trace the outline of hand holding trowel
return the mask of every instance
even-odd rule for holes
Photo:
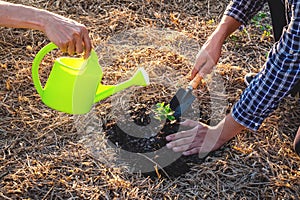
[[[213,59],[206,50],[202,49],[201,49],[198,54],[194,68],[191,74],[195,74],[194,78],[191,81],[188,85],[186,89],[181,88],[176,92],[175,96],[171,99],[170,103],[170,107],[174,112],[174,117],[177,119],[183,115],[188,109],[196,98],[192,93],[193,90],[196,89],[203,79],[204,75],[210,73],[215,65],[216,65],[217,59]]]
[[[170,107],[174,112],[175,110],[174,117],[177,119],[187,110],[195,99],[196,98],[192,93],[193,90],[196,89],[202,80],[203,78],[197,73],[195,77],[193,79],[188,85],[186,89],[181,88],[176,92],[175,96],[171,99],[170,103]]]

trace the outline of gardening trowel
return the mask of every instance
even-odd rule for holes
[[[174,112],[175,110],[174,117],[177,119],[184,114],[186,110],[190,107],[192,103],[195,99],[196,98],[192,93],[193,90],[197,88],[203,78],[202,78],[198,73],[188,85],[186,89],[181,88],[176,92],[175,96],[171,99],[170,103],[170,107]]]

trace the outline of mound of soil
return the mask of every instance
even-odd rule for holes
[[[120,148],[119,154],[120,160],[127,163],[132,170],[136,171],[140,171],[143,175],[153,177],[176,177],[190,171],[190,163],[202,163],[205,159],[200,159],[198,155],[190,156],[182,156],[181,153],[174,153],[173,151],[166,148],[167,141],[166,140],[166,136],[186,129],[179,125],[180,119],[173,122],[166,120],[164,124],[153,117],[153,113],[151,113],[145,104],[139,104],[130,109],[131,118],[124,121],[116,121],[109,123],[104,126],[105,132],[107,137],[110,142],[111,146]]]

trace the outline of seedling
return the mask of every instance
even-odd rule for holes
[[[165,104],[163,101],[162,103],[158,103],[156,104],[156,108],[154,110],[155,115],[154,118],[159,120],[160,121],[168,119],[169,120],[172,122],[175,121],[175,117],[173,116],[174,112],[170,107],[170,104],[165,105]]]

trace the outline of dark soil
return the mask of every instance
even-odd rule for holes
[[[166,136],[184,130],[184,127],[180,126],[180,118],[175,122],[171,122],[167,119],[161,126],[159,121],[153,117],[151,112],[147,108],[145,104],[140,104],[135,107],[132,107],[130,112],[131,118],[126,121],[109,123],[104,126],[105,132],[109,141],[110,141],[112,146],[117,147],[124,151],[119,151],[119,155],[123,161],[127,163],[136,170],[140,169],[141,173],[146,176],[155,177],[159,176],[168,177],[176,177],[190,171],[190,167],[189,163],[202,163],[205,159],[200,159],[198,155],[190,156],[183,156],[179,153],[175,153],[165,147],[167,143]],[[134,137],[132,133],[133,131],[135,136],[136,134],[140,137]],[[155,125],[147,127],[150,123]]]
[[[36,30],[14,29],[1,27],[0,40],[0,199],[128,199],[132,200],[169,199],[175,200],[188,199],[300,199],[300,157],[296,155],[292,147],[294,136],[299,126],[300,116],[299,99],[289,98],[283,101],[272,115],[268,117],[256,133],[246,130],[229,142],[226,146],[204,160],[200,159],[196,156],[183,157],[165,149],[164,123],[155,121],[151,115],[150,106],[158,102],[168,102],[180,86],[187,85],[190,70],[198,50],[195,46],[202,46],[209,35],[213,32],[229,2],[228,0],[216,1],[197,0],[183,1],[176,0],[154,1],[128,0],[124,1],[66,0],[8,0],[8,2],[19,3],[49,10],[85,24],[93,41],[93,47],[107,47],[108,51],[101,50],[107,61],[106,68],[102,62],[104,84],[115,85],[137,68],[143,66],[149,74],[152,85],[141,88],[140,94],[131,96],[135,101],[129,101],[135,104],[130,110],[131,117],[111,119],[111,115],[121,117],[126,115],[115,115],[113,105],[108,98],[95,106],[94,111],[81,117],[66,115],[50,109],[43,104],[32,83],[31,74],[32,62],[38,51],[49,42],[45,34]],[[208,95],[202,92],[193,91],[197,98],[193,106],[195,113],[190,112],[191,118],[212,125],[222,119],[216,111],[228,107],[229,112],[245,88],[243,78],[246,73],[260,71],[267,58],[267,54],[274,42],[271,36],[266,36],[260,26],[270,25],[271,20],[267,16],[268,22],[251,22],[241,31],[236,32],[226,40],[216,72],[224,79],[225,95],[221,94]],[[168,38],[169,34],[156,35],[151,31],[163,29],[182,33],[188,40],[178,47],[178,51],[155,47],[165,47],[177,38]],[[132,171],[148,173],[141,167],[149,166],[148,172],[151,176],[181,176],[173,179],[150,179],[126,169],[126,162]],[[41,81],[48,77],[47,70],[53,64],[46,64],[56,57],[49,55],[41,69]],[[141,37],[121,37],[124,33],[140,33]],[[122,160],[114,157],[116,149],[124,159],[122,164],[116,163]],[[109,123],[105,123],[105,137],[99,124],[109,119]],[[110,143],[118,148],[107,148],[106,138],[110,139]],[[141,44],[147,44],[146,48],[140,46],[130,49],[135,43]],[[162,159],[173,158],[174,162],[167,162],[166,167]],[[119,44],[124,41],[129,47],[119,48]],[[119,128],[125,133],[122,137],[116,134]],[[123,39],[108,45],[112,38]],[[124,128],[132,129],[135,137],[130,139],[131,133]],[[219,99],[226,101],[228,105],[218,104]],[[150,39],[138,40],[149,34]],[[182,166],[186,166],[188,173],[184,173]],[[184,159],[188,160],[186,165],[180,163]],[[121,95],[114,97],[118,103]],[[210,100],[217,102],[213,108]],[[181,55],[188,55],[189,62]],[[267,4],[264,12],[269,14]],[[125,107],[131,107],[122,101]],[[201,164],[191,164],[197,161]],[[130,151],[144,153],[130,153]]]

